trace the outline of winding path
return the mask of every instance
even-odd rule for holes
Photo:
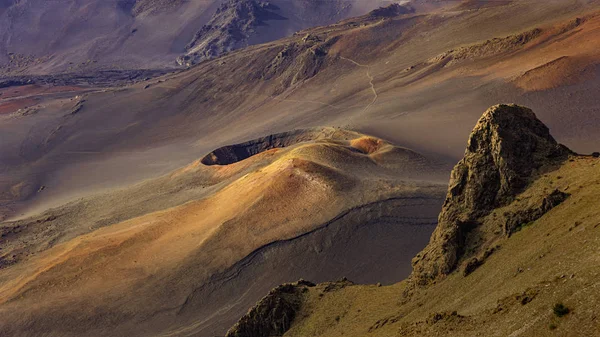
[[[373,100],[364,108],[363,112],[365,112],[374,104],[375,104],[378,98],[378,94],[374,84],[374,82],[373,84],[374,78],[371,73],[371,67],[368,65],[364,65],[357,62],[351,59],[341,56],[339,57],[342,59],[348,61],[356,65],[356,66],[366,68],[366,74],[369,80],[372,92],[373,92],[374,96]]]

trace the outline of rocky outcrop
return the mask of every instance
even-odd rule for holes
[[[155,78],[171,72],[169,69],[135,69],[133,70],[105,70],[81,72],[66,73],[47,75],[30,75],[8,76],[3,77],[0,81],[0,88],[33,84],[38,85],[63,86],[87,86],[110,87],[130,85]]]
[[[190,43],[186,46],[186,54],[178,58],[177,62],[181,65],[191,65],[201,61],[219,56],[227,52],[244,47],[249,45],[248,40],[254,34],[257,27],[267,25],[266,21],[275,20],[286,20],[288,19],[279,14],[279,8],[272,3],[254,0],[229,0],[221,5],[211,20],[198,31]]]
[[[165,11],[173,10],[177,8],[183,4],[185,0],[127,0],[122,1],[132,3],[131,7],[131,11],[132,15],[137,16],[144,14],[145,15],[150,15],[159,13]]]
[[[14,78],[8,78],[4,79],[0,79],[0,88],[4,88],[16,86],[22,86],[30,84],[34,84],[33,83],[31,79]]]
[[[385,7],[381,7],[374,10],[369,13],[369,16],[376,18],[380,18],[393,17],[405,14],[410,14],[415,12],[414,8],[408,5],[401,5],[397,3]]]
[[[490,213],[493,209],[507,205],[524,189],[540,169],[560,163],[568,157],[572,152],[562,145],[558,144],[550,134],[548,129],[535,115],[530,109],[514,105],[497,105],[486,111],[478,122],[470,136],[464,158],[456,165],[451,174],[447,196],[437,226],[427,247],[413,259],[413,273],[411,277],[418,285],[425,285],[453,271],[461,259],[466,259],[465,250],[468,233],[479,226],[481,218]],[[540,211],[547,211],[564,199],[562,195],[555,194],[542,206]],[[540,218],[540,212],[525,213]],[[471,256],[480,252],[470,252]],[[507,233],[513,232],[509,228]]]
[[[518,210],[514,212],[508,212],[503,215],[504,219],[504,233],[509,236],[521,229],[524,226],[540,218],[550,210],[559,205],[569,197],[569,194],[558,190],[555,190],[543,198],[537,207],[533,207],[522,210]]]
[[[538,28],[534,29],[517,34],[504,37],[490,39],[484,42],[447,51],[429,60],[429,63],[440,63],[448,66],[465,61],[495,56],[500,54],[513,52],[523,48],[531,42],[541,36],[542,30]]]
[[[277,79],[279,84],[275,88],[274,94],[280,94],[293,85],[310,79],[334,63],[336,58],[329,54],[330,48],[339,40],[338,36],[327,38],[323,38],[311,34],[307,34],[299,41],[286,44],[281,49],[266,67],[253,75],[254,79],[269,80]]]
[[[185,51],[176,61],[179,65],[189,66],[224,55],[229,52],[249,46],[263,43],[298,34],[306,35],[305,29],[315,27],[332,24],[342,19],[347,18],[350,14],[375,8],[376,4],[365,4],[361,1],[352,12],[358,0],[297,0],[293,1],[285,0],[226,0],[221,5],[208,23],[201,27],[188,44]],[[326,54],[327,44],[332,42],[325,37],[310,36],[312,39],[292,42],[285,46],[278,59],[274,60],[274,65],[291,63],[296,58],[302,59],[294,65],[305,65],[304,69],[296,69],[299,77],[311,77],[321,64]],[[398,7],[392,6],[381,10],[380,14],[388,17],[395,16],[394,13],[408,11],[408,7]],[[282,67],[278,67],[276,71],[281,71]]]
[[[262,299],[227,332],[226,337],[261,337],[282,336],[290,327],[292,322],[301,306],[303,294],[307,292],[309,288],[314,287],[315,284],[303,280],[294,283],[284,284],[274,289],[266,296]]]

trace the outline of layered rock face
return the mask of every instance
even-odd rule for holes
[[[557,143],[545,125],[537,119],[531,109],[514,105],[497,105],[487,110],[479,120],[470,136],[464,158],[456,165],[451,174],[447,196],[442,211],[439,216],[439,223],[427,247],[413,259],[413,281],[420,285],[426,285],[453,271],[460,260],[469,257],[464,255],[468,233],[479,226],[482,218],[494,209],[508,204],[524,189],[531,180],[542,168],[551,166],[565,160],[572,152],[564,146]]]

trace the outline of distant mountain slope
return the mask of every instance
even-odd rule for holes
[[[363,3],[359,8],[354,0],[321,1],[313,0],[294,1],[274,0],[269,2],[254,0],[229,0],[221,5],[212,19],[200,30],[196,34],[193,39],[186,47],[186,53],[178,59],[178,64],[189,65],[224,54],[224,53],[250,45],[269,41],[284,37],[304,28],[332,23],[348,16],[352,13],[356,16],[362,10],[373,7],[379,3],[386,3],[382,1],[373,1],[366,7]],[[375,11],[374,15],[386,12],[383,16],[388,15],[394,16],[409,13],[414,10],[408,6],[404,7],[398,4],[380,8],[379,12]]]
[[[479,116],[481,108],[500,101],[515,102],[532,106],[568,147],[584,153],[598,151],[598,103],[593,94],[600,88],[598,69],[600,54],[591,41],[600,41],[598,2],[545,2],[513,1],[510,5],[393,16],[364,15],[328,26],[309,29],[289,38],[238,50],[218,59],[209,60],[188,70],[154,79],[134,78],[141,83],[124,88],[98,88],[83,81],[60,81],[58,86],[48,86],[45,82],[16,87],[0,88],[0,217],[19,217],[24,211],[33,212],[99,189],[112,188],[163,174],[197,158],[198,154],[226,144],[291,129],[327,125],[347,127],[378,135],[447,161],[463,154],[462,135]],[[503,18],[513,16],[509,26]],[[83,174],[93,169],[96,175]]]
[[[284,0],[273,0],[267,7],[278,8],[277,13],[254,22],[245,18],[256,15],[253,10],[266,6],[266,2],[251,0],[62,0],[55,1],[37,0],[3,0],[0,5],[0,74],[75,72],[93,69],[138,68],[153,68],[176,67],[176,57],[190,50],[185,47],[191,43],[196,44],[200,38],[206,40],[215,35],[206,24],[224,34],[232,29],[225,26],[244,28],[236,32],[252,35],[242,41],[232,31],[234,42],[223,41],[211,44],[221,46],[203,54],[214,56],[231,49],[288,36],[301,29],[331,23],[352,15],[362,14],[386,1],[370,1],[367,6],[363,1],[351,0],[323,1],[313,0],[292,1]],[[271,20],[286,18],[272,26]],[[261,30],[259,26],[270,27]],[[232,8],[236,14],[230,14]],[[227,12],[228,18],[222,18]]]
[[[23,73],[73,72],[99,68],[135,68],[171,66],[170,56],[183,48],[196,29],[210,18],[216,8],[216,1],[172,1],[92,0],[70,1],[22,0],[11,3],[0,16],[0,63],[4,73]]]

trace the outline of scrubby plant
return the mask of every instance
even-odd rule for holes
[[[531,222],[523,223],[519,224],[515,229],[514,232],[518,232],[527,227],[532,225],[535,222],[533,221],[529,221]]]
[[[570,309],[567,307],[562,303],[556,303],[553,308],[553,310],[554,314],[558,317],[562,317],[570,313]]]

